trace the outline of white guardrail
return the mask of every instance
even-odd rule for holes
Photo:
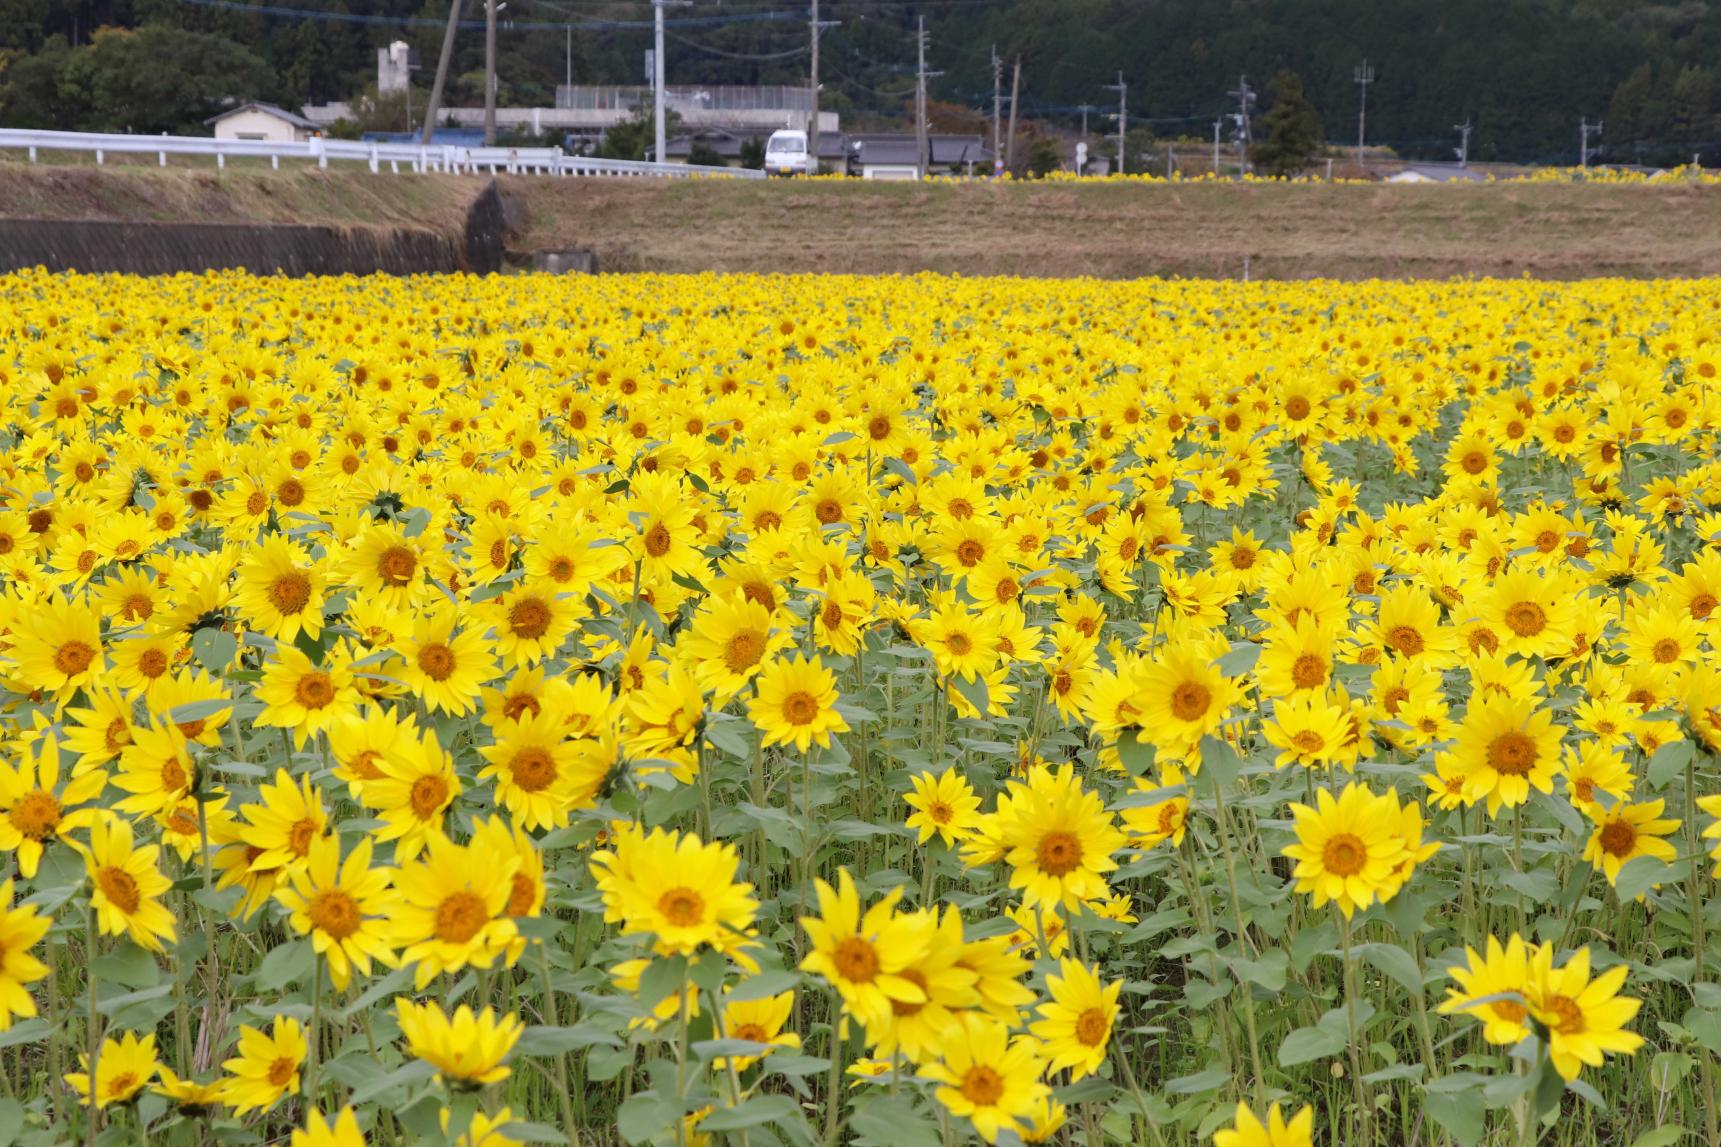
[[[409,171],[466,174],[533,174],[557,176],[622,176],[676,178],[706,177],[762,179],[766,174],[759,170],[622,160],[567,155],[559,148],[475,147],[348,141],[317,137],[304,141],[277,141],[0,129],[0,150],[25,150],[33,163],[42,151],[93,152],[97,165],[104,163],[106,154],[155,154],[164,168],[170,155],[213,156],[219,168],[230,158],[268,159],[277,170],[282,159],[306,161],[326,168],[331,161],[366,163],[372,173]]]

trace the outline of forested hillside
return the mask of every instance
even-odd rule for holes
[[[1128,84],[1131,121],[1160,134],[1207,138],[1243,73],[1258,88],[1283,67],[1298,73],[1332,140],[1354,140],[1358,94],[1352,71],[1366,55],[1378,77],[1369,91],[1369,138],[1410,155],[1447,156],[1459,122],[1474,122],[1471,157],[1551,162],[1576,158],[1579,118],[1605,119],[1604,159],[1666,163],[1705,149],[1721,161],[1714,80],[1721,39],[1721,6],[1699,0],[1053,0],[824,0],[823,78],[827,103],[860,122],[903,122],[913,82],[915,19],[926,16],[933,95],[948,126],[961,126],[959,109],[991,111],[993,45],[1006,60],[1022,56],[1022,116],[1073,130],[1087,104],[1092,131],[1109,131],[1118,72]],[[225,99],[256,96],[291,105],[352,97],[374,82],[374,48],[399,37],[415,43],[426,62],[418,81],[428,88],[447,0],[288,0],[264,10],[243,0],[0,0],[0,123],[149,132],[193,128]],[[640,83],[649,40],[650,4],[601,0],[510,0],[501,14],[499,80],[504,103],[549,104],[569,65],[577,83]],[[806,76],[807,11],[789,0],[697,0],[671,10],[668,68],[671,83],[797,83]],[[483,6],[469,2],[450,95],[459,103],[480,102]]]

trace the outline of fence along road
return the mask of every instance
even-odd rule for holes
[[[763,171],[697,165],[621,160],[567,155],[559,148],[465,147],[335,140],[318,136],[306,141],[278,141],[0,129],[0,150],[27,151],[30,162],[37,162],[40,151],[93,153],[98,166],[104,163],[106,154],[157,154],[160,166],[167,166],[169,155],[213,156],[219,168],[230,158],[268,159],[277,170],[282,159],[310,162],[325,168],[332,161],[366,163],[372,173],[391,172],[470,174],[520,174],[554,176],[621,176],[674,178],[766,178]]]

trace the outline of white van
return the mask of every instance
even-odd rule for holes
[[[811,171],[807,145],[807,133],[803,130],[784,129],[776,131],[768,138],[765,151],[765,172],[771,176],[806,175]]]

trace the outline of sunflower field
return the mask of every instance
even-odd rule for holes
[[[512,1143],[916,1147],[977,1143],[1335,1145],[1721,1144],[1721,607],[1721,282],[1121,283],[854,277],[130,278],[28,273],[0,279],[0,849],[0,1145],[503,1145]]]

